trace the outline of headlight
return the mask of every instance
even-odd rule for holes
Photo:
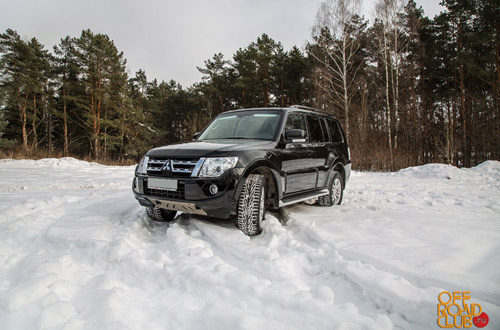
[[[144,156],[141,160],[138,166],[137,171],[140,174],[147,174],[147,166],[149,159],[149,157],[148,156]]]
[[[221,175],[229,169],[234,167],[238,161],[238,157],[223,157],[221,158],[207,158],[204,162],[199,174],[200,177],[217,177]]]

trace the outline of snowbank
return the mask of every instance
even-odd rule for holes
[[[62,168],[67,169],[71,168],[75,169],[79,169],[91,167],[107,167],[104,165],[102,165],[95,162],[88,162],[80,160],[70,157],[65,157],[61,158],[46,158],[37,160],[25,159],[21,160],[5,159],[0,159],[0,163],[4,168],[13,167],[31,167],[29,166],[43,167]]]
[[[478,180],[478,178],[482,178],[488,181],[498,182],[500,179],[500,162],[496,161],[486,161],[473,168],[464,168],[460,169],[451,165],[439,164],[427,164],[422,166],[412,167],[400,170],[397,174],[403,177],[409,177],[419,179],[445,179],[449,180],[456,179],[463,179],[469,181],[474,180]]]

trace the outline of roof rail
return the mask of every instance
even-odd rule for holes
[[[312,111],[317,112],[318,112],[325,114],[329,114],[326,111],[317,109],[315,108],[310,107],[301,105],[291,105],[290,108],[295,108],[299,109]]]
[[[302,109],[306,110],[317,111],[319,110],[311,107],[300,105],[292,105],[289,107],[294,108]]]

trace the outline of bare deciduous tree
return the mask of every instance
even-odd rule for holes
[[[360,40],[357,36],[356,26],[352,22],[360,7],[360,0],[327,0],[322,3],[317,15],[316,25],[313,30],[313,35],[319,42],[318,44],[322,50],[320,54],[312,53],[316,60],[322,65],[321,78],[322,82],[318,86],[327,93],[332,101],[344,110],[345,124],[345,130],[347,135],[349,135],[349,112],[352,98],[355,92],[350,88],[353,82],[359,69],[359,66],[355,67],[353,58],[360,46]],[[332,39],[319,37],[326,29]]]
[[[393,164],[393,148],[397,148],[397,133],[399,125],[399,81],[400,69],[403,55],[408,46],[408,39],[404,40],[403,35],[404,25],[401,18],[401,14],[407,4],[408,0],[379,0],[376,5],[376,13],[377,19],[382,23],[381,34],[378,44],[378,51],[380,54],[384,65],[385,75],[385,98],[387,121],[387,130],[391,161]],[[395,134],[393,135],[393,125]]]

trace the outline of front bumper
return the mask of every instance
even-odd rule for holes
[[[153,176],[145,175],[136,173],[132,186],[135,197],[142,206],[149,207],[157,207],[172,210],[180,211],[191,214],[198,214],[218,218],[227,218],[232,215],[235,215],[239,196],[244,181],[242,178],[243,169],[234,168],[229,170],[219,177],[215,178],[175,177],[170,178],[178,181],[178,186],[176,191],[171,191],[148,188],[148,179]],[[211,184],[217,184],[218,191],[214,196],[208,191]],[[155,175],[154,178],[160,178]]]

